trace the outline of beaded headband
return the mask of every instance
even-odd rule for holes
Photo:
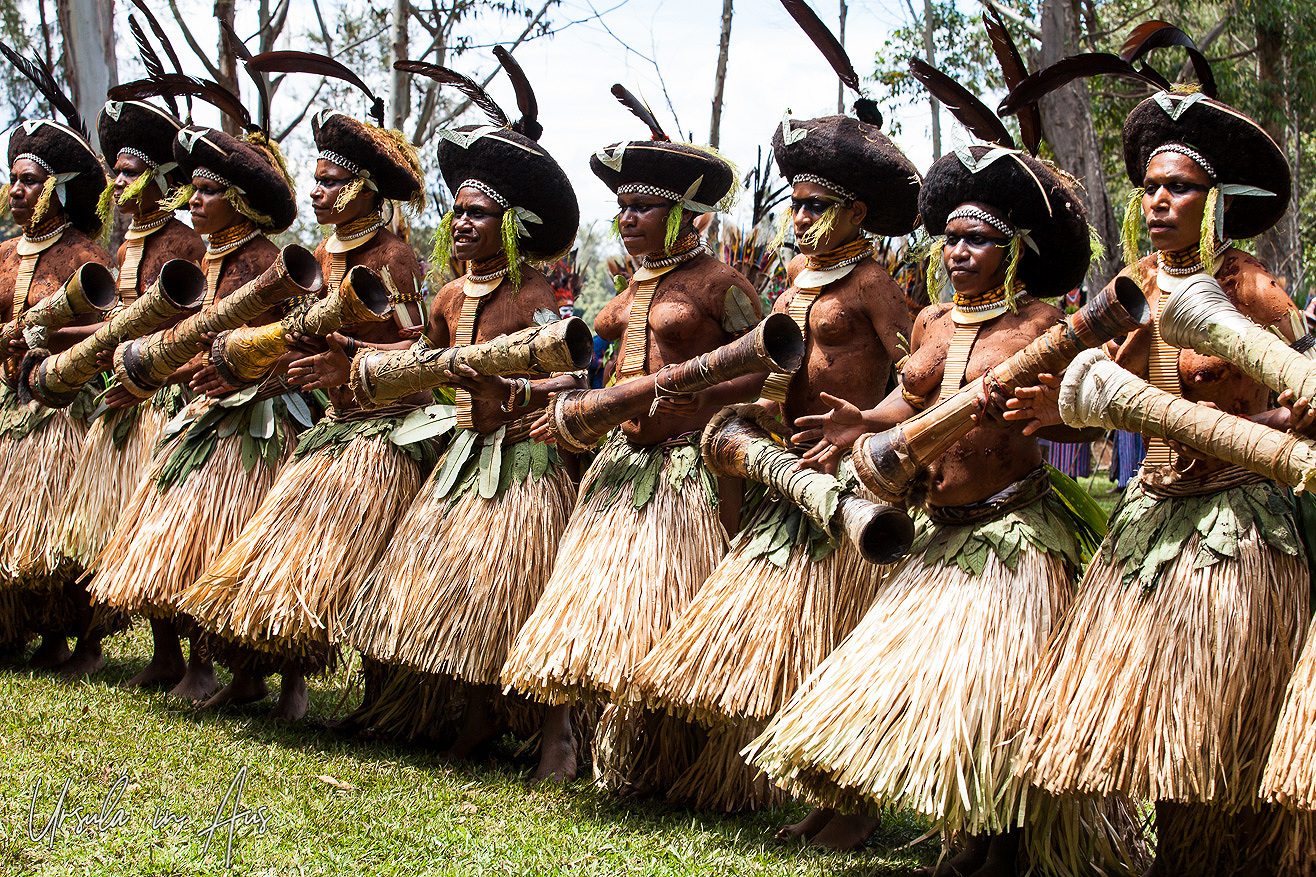
[[[824,187],[839,195],[849,201],[854,201],[858,200],[855,194],[831,181],[817,175],[808,173],[803,173],[795,176],[791,181],[792,185],[801,182],[810,182]]]
[[[193,170],[193,176],[213,181],[214,182],[225,188],[235,188],[232,183],[222,176],[215,172],[203,167],[198,167]]]
[[[475,179],[466,179],[458,186],[458,191],[463,188],[470,187],[482,192],[500,205],[505,210],[512,208],[510,202],[499,193],[487,184]]]
[[[949,214],[947,218],[947,223],[958,218],[972,219],[985,223],[1008,237],[1013,238],[1018,234],[1018,230],[1007,222],[979,208],[968,206],[961,206]]]
[[[121,156],[126,154],[139,159],[146,163],[153,171],[158,169],[159,165],[150,157],[146,153],[131,147],[122,147],[117,154]]]
[[[683,201],[683,197],[678,193],[655,186],[645,184],[633,183],[619,186],[616,190],[616,194],[647,194],[677,202]]]
[[[1149,157],[1148,166],[1157,155],[1168,152],[1173,152],[1187,157],[1199,165],[1213,180],[1217,179],[1217,173],[1213,167],[1200,153],[1185,145],[1176,143],[1168,143],[1160,146],[1154,150]]]
[[[14,161],[25,159],[32,161],[42,168],[47,174],[52,175],[56,173],[52,167],[44,160],[40,157],[32,153],[22,153],[15,157]]]
[[[341,155],[330,150],[324,149],[318,153],[318,158],[328,161],[346,170],[351,174],[359,176],[361,170],[360,166]]]

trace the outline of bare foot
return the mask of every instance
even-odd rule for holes
[[[62,677],[69,680],[90,676],[104,668],[105,664],[101,643],[101,636],[86,636],[78,641],[69,659],[58,666],[57,673]]]
[[[442,753],[445,758],[468,760],[476,750],[488,743],[502,732],[503,726],[493,709],[493,698],[495,691],[494,686],[471,686],[468,690],[467,705],[463,716],[461,729],[456,740],[451,747]]]
[[[230,705],[240,705],[263,700],[269,693],[268,687],[263,677],[237,672],[230,683],[222,688],[199,707],[204,710]]]
[[[308,708],[308,693],[304,675],[285,671],[282,675],[282,682],[279,700],[270,713],[270,717],[277,720],[296,721],[304,717]]]
[[[532,783],[549,782],[564,785],[577,777],[576,743],[572,732],[570,705],[546,707],[546,716],[541,730],[540,755],[539,766],[532,778]]]
[[[774,837],[778,840],[784,841],[799,838],[808,840],[813,838],[824,826],[838,814],[834,809],[818,807],[814,809],[799,822],[782,826],[775,832]]]
[[[153,656],[144,669],[123,684],[127,688],[137,688],[162,689],[172,687],[181,680],[187,669],[176,630],[173,622],[152,618],[151,623],[153,646]]]
[[[53,669],[67,661],[71,656],[66,637],[53,635],[43,635],[39,644],[27,664],[28,669],[37,671]]]
[[[921,868],[914,873],[920,877],[969,877],[985,864],[991,845],[991,837],[987,835],[977,835],[969,838],[965,849],[953,857],[932,868]]]
[[[877,827],[880,821],[879,817],[859,814],[838,814],[809,840],[812,845],[834,851],[852,851],[862,849],[867,839]]]
[[[212,663],[208,661],[198,662],[194,660],[188,664],[186,672],[174,687],[167,693],[171,696],[186,699],[195,703],[203,700],[216,690],[218,684]]]

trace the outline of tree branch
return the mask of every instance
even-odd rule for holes
[[[179,27],[186,42],[203,65],[212,79],[219,81],[221,77],[219,70],[209,59],[209,53],[204,52],[186,24],[177,4],[177,0],[168,0],[170,8],[175,20]]]
[[[984,4],[997,12],[1003,17],[1016,23],[1037,40],[1041,38],[1041,28],[1030,19],[998,0],[983,0]]]
[[[326,83],[326,77],[320,77],[316,88],[310,99],[307,101],[293,121],[289,123],[275,139],[277,141],[281,141],[297,127],[305,117],[320,92]]]

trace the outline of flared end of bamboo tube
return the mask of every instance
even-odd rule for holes
[[[767,316],[760,325],[760,332],[762,349],[772,363],[774,370],[778,372],[791,373],[798,369],[803,361],[805,350],[803,334],[794,320],[784,313],[776,312]]]
[[[394,307],[385,285],[377,272],[366,266],[360,265],[352,268],[345,277],[344,285],[349,286],[352,292],[364,308],[378,320],[382,320],[392,313]]]
[[[572,369],[577,370],[588,368],[593,356],[593,334],[583,319],[574,316],[562,321],[561,336],[564,344],[570,356]]]
[[[1099,347],[1080,352],[1065,370],[1059,392],[1058,405],[1061,416],[1066,425],[1076,428],[1107,426],[1103,417],[1105,400],[1108,395],[1105,390],[1113,369],[1122,371]]]
[[[867,561],[876,564],[888,564],[900,559],[910,550],[915,532],[914,522],[906,512],[894,506],[868,502],[855,497],[843,497],[840,508],[848,537]]]
[[[204,274],[196,264],[182,259],[174,259],[165,263],[160,272],[156,284],[160,292],[171,305],[181,311],[194,310],[200,306],[206,291],[206,283]]]
[[[1207,275],[1194,275],[1183,288],[1168,297],[1162,309],[1159,327],[1162,338],[1168,343],[1178,348],[1195,349],[1207,355],[1220,355],[1212,346],[1206,331],[1213,326],[1219,326],[1235,332],[1245,331],[1254,324],[1237,310],[1215,278]]]
[[[74,304],[74,313],[81,314],[96,312],[103,313],[111,309],[118,300],[117,282],[107,267],[97,262],[86,262],[76,271],[70,282],[70,286],[76,285],[77,295],[70,289],[70,302]],[[76,303],[77,298],[84,304]]]
[[[1151,308],[1140,286],[1128,276],[1119,276],[1113,286],[1113,294],[1121,309],[1127,317],[1124,321],[1128,326],[1127,331],[1148,324],[1152,318]]]
[[[289,289],[289,298],[299,295],[319,292],[324,284],[320,265],[311,252],[300,245],[292,244],[281,249],[279,257],[283,263],[288,281],[301,290]]]

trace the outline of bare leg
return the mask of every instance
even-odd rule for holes
[[[576,746],[571,724],[571,710],[569,704],[545,707],[545,716],[541,731],[541,756],[538,768],[532,779],[535,783],[547,781],[563,785],[577,777]]]
[[[308,706],[308,693],[304,674],[285,669],[282,673],[282,682],[279,701],[270,714],[270,718],[292,721],[299,720],[305,716]]]
[[[92,630],[77,639],[72,653],[68,659],[57,667],[58,674],[67,679],[74,679],[89,676],[103,669],[105,665],[102,646],[103,634],[98,630]]]
[[[848,851],[862,849],[867,839],[877,827],[880,821],[880,817],[861,814],[838,814],[810,839],[810,843],[821,848],[837,851]]]
[[[65,636],[54,634],[43,634],[39,644],[27,664],[27,668],[31,670],[48,670],[56,667],[68,660],[71,655]]]
[[[187,668],[184,659],[178,634],[174,623],[166,620],[152,619],[151,624],[153,647],[153,655],[149,663],[136,675],[123,684],[125,688],[165,688],[176,684],[184,675]]]
[[[987,860],[991,847],[992,836],[984,834],[969,837],[964,850],[933,868],[920,869],[916,873],[924,877],[967,877],[977,872]]]
[[[493,699],[497,689],[493,686],[483,685],[471,685],[467,692],[467,702],[460,731],[454,744],[442,754],[446,757],[456,759],[467,759],[480,747],[496,737],[502,731],[502,724],[498,720],[493,705]]]
[[[232,681],[221,689],[202,704],[200,709],[209,709],[229,705],[239,705],[263,700],[270,692],[263,676],[249,671],[235,670]]]
[[[775,833],[774,837],[779,840],[787,840],[795,838],[811,839],[820,831],[838,814],[836,810],[829,808],[817,807],[812,810],[799,822],[781,826]]]
[[[190,654],[185,673],[176,686],[168,692],[171,696],[183,698],[193,702],[202,701],[214,691],[218,684],[215,674],[213,663],[207,654],[204,642],[205,634],[198,633],[193,636]]]
[[[972,873],[972,877],[1012,877],[1018,873],[1017,864],[1018,850],[1022,832],[1019,828],[1009,832],[991,836],[986,857],[981,867]]]

